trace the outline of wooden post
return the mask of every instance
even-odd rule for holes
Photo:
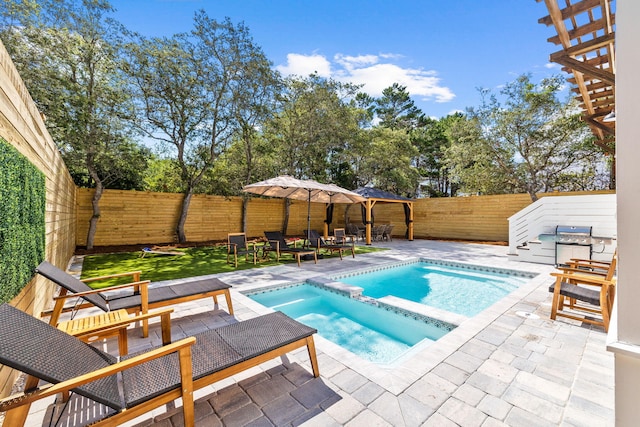
[[[367,245],[371,245],[372,232],[371,215],[372,204],[370,199],[366,199],[366,243]]]
[[[414,222],[413,224],[414,216],[414,208],[413,210],[414,204],[415,203],[411,202],[409,204],[408,202],[409,210],[409,223],[408,228],[409,226],[409,231],[408,235],[409,241],[413,241],[414,239],[414,234],[413,236],[414,230]]]

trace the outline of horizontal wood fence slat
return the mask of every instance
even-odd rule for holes
[[[414,202],[414,234],[416,238],[455,239],[486,241],[508,241],[508,218],[532,202],[527,194],[504,195],[419,199]],[[116,190],[105,190],[100,203],[102,213],[98,225],[95,241],[96,246],[167,243],[176,241],[175,225],[178,219],[182,198],[182,194],[174,194]],[[227,233],[242,231],[242,197],[193,195],[185,227],[188,242],[225,241]],[[282,229],[286,200],[274,198],[270,199],[252,198],[248,200],[246,233],[250,238],[263,237],[263,231]],[[378,202],[374,206],[374,222],[394,224],[394,236],[404,236],[406,231],[403,204]],[[77,193],[77,246],[86,246],[86,235],[91,214],[92,189],[78,188]],[[291,201],[287,235],[302,236],[307,226],[307,201]],[[356,223],[362,223],[360,206],[340,204],[335,207],[331,228],[344,227],[346,220]],[[311,203],[311,228],[322,232],[325,218],[325,203]],[[594,194],[603,192],[577,193],[542,193],[541,197],[577,194]]]
[[[45,216],[45,258],[56,265],[65,268],[75,250],[76,236],[76,188],[55,144],[48,133],[43,120],[19,75],[4,46],[0,41],[0,135],[45,174],[46,195]],[[10,303],[21,310],[36,316],[44,309],[52,305],[55,286],[37,275]],[[2,366],[0,370],[0,396],[8,396],[17,375],[16,372]]]

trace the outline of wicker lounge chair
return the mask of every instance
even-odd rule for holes
[[[281,254],[289,254],[293,255],[297,262],[298,266],[300,266],[301,260],[301,256],[306,255],[313,256],[316,264],[317,264],[317,255],[315,251],[305,248],[290,247],[287,243],[281,232],[277,231],[265,231],[264,233],[267,241],[263,247],[263,256],[267,257],[270,252],[276,252],[278,262]]]
[[[110,408],[107,417],[91,425],[110,426],[119,425],[181,397],[185,426],[194,426],[194,391],[301,347],[307,347],[314,377],[319,377],[319,372],[313,338],[315,330],[277,312],[203,332],[191,337],[133,356],[117,359],[7,304],[3,304],[0,309],[0,363],[28,374],[25,387],[29,391],[0,400],[0,411],[6,411],[4,425],[15,427],[23,426],[32,402],[61,393],[63,398],[68,398],[71,391]],[[103,415],[94,413],[84,415],[94,417]],[[40,380],[47,382],[38,387]]]
[[[227,303],[229,313],[234,314],[229,290],[231,286],[215,278],[199,280],[175,285],[149,288],[150,281],[140,281],[140,272],[132,272],[81,280],[77,279],[44,260],[36,269],[37,273],[49,279],[61,287],[59,295],[54,297],[55,303],[53,311],[42,315],[50,315],[50,324],[56,326],[61,313],[91,306],[96,306],[106,312],[125,309],[130,313],[141,314],[147,314],[149,309],[158,308],[195,300],[212,297],[216,305],[218,295],[224,295]],[[132,276],[135,282],[103,289],[91,289],[85,282],[120,276]],[[71,307],[65,307],[65,303],[68,299],[82,297],[86,303]],[[108,296],[104,292],[123,289],[133,290],[122,295]],[[148,320],[143,320],[143,337],[148,335]]]
[[[238,266],[238,255],[245,255],[245,260],[249,262],[249,255],[253,255],[253,264],[257,264],[257,256],[258,250],[255,245],[249,245],[247,241],[246,233],[228,233],[227,252],[227,263],[229,263],[230,257],[233,256],[235,268]]]
[[[351,251],[353,259],[355,256],[355,244],[353,240],[350,244],[332,244],[328,243],[320,236],[318,232],[314,230],[310,230],[309,233],[310,247],[314,248],[318,252],[322,249],[329,251],[331,253],[338,252],[341,260],[343,259],[343,253],[346,251]]]

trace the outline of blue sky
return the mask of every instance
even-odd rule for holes
[[[257,45],[261,47],[276,69],[285,74],[305,75],[315,71],[322,75],[344,81],[365,85],[362,90],[373,96],[379,96],[382,90],[395,82],[405,85],[419,108],[428,116],[439,117],[481,103],[477,88],[497,89],[524,73],[531,73],[535,82],[546,76],[562,73],[558,65],[549,63],[549,55],[560,48],[545,40],[555,34],[554,29],[537,23],[539,18],[548,14],[545,5],[532,0],[357,0],[298,1],[271,0],[110,0],[117,11],[114,17],[130,29],[147,36],[162,36],[191,30],[195,10],[204,9],[210,18],[221,19],[228,16],[235,23],[244,22]]]

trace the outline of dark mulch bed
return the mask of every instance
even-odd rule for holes
[[[226,241],[216,240],[218,241],[194,242],[188,242],[183,244],[171,243],[140,244],[134,245],[123,245],[101,246],[94,247],[90,250],[86,249],[86,247],[78,246],[75,251],[75,255],[85,255],[109,253],[134,252],[140,251],[145,247],[150,247],[156,245],[160,246],[169,245],[181,248],[215,246],[226,245]],[[498,241],[482,241],[455,239],[416,238],[416,240],[428,240],[447,241],[465,243],[485,244],[503,246],[508,246],[508,242]]]
[[[100,246],[96,246],[91,249],[81,246],[76,247],[75,254],[78,255],[85,255],[111,253],[132,252],[141,251],[143,247],[162,246],[170,246],[178,248],[187,248],[198,247],[215,246],[226,245],[226,241],[208,241],[206,242],[188,242],[183,244],[173,243],[154,243],[130,245],[120,245]]]

